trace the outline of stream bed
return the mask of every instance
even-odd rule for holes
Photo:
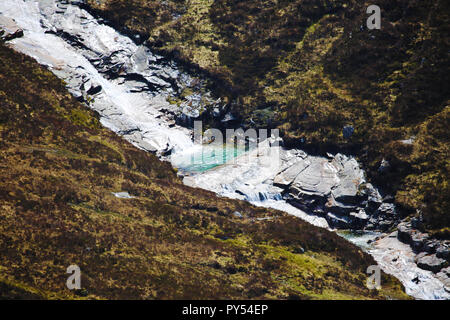
[[[83,9],[77,6],[82,1],[30,0],[0,0],[0,16],[11,18],[23,32],[23,36],[8,42],[16,50],[32,57],[50,69],[55,75],[64,80],[71,93],[99,113],[102,124],[118,134],[140,149],[157,154],[163,159],[168,160],[176,167],[187,173],[183,180],[185,184],[210,190],[222,196],[249,201],[254,205],[278,209],[303,219],[317,226],[331,229],[323,217],[309,214],[283,200],[282,191],[274,182],[278,174],[300,159],[306,159],[304,152],[297,150],[286,150],[278,145],[275,137],[269,137],[259,149],[247,151],[239,148],[203,147],[194,143],[192,130],[174,123],[173,117],[179,107],[170,103],[168,97],[191,85],[193,79],[190,75],[180,71],[175,63],[153,53],[146,46],[135,44],[132,40],[99,21]],[[341,236],[361,247],[373,256],[384,271],[395,276],[404,284],[407,294],[419,299],[450,299],[450,295],[430,272],[417,268],[410,247],[393,238],[379,233],[364,233],[354,234],[341,232]],[[333,180],[337,179],[335,167],[329,165],[329,160],[316,157],[307,157],[308,161],[325,170]],[[382,237],[369,245],[367,241]],[[349,163],[355,159],[344,158]]]

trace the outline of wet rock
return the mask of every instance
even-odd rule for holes
[[[448,277],[450,277],[450,266],[442,269],[441,270],[440,272],[444,274]]]
[[[352,221],[352,227],[356,226],[357,227],[362,229],[367,223],[369,217],[363,209],[361,209],[357,212],[352,212],[350,213],[350,217]]]
[[[411,224],[412,228],[419,229],[421,229],[423,224],[423,223],[422,219],[417,217],[413,217],[411,220]]]
[[[446,267],[446,261],[443,259],[437,257],[437,256],[433,254],[431,255],[427,255],[419,257],[418,256],[417,263],[418,267],[422,269],[431,271],[435,273],[439,272],[445,265]]]
[[[214,107],[216,108],[213,108],[212,115],[215,119],[219,118],[221,116],[221,112],[219,108],[218,107]]]
[[[395,197],[391,195],[385,195],[383,198],[383,202],[388,203],[394,203],[395,201]]]
[[[398,234],[398,233],[399,232],[396,231],[392,232],[390,235],[389,233],[389,238],[397,238]]]
[[[376,211],[376,215],[379,215],[388,218],[392,218],[396,213],[395,209],[395,205],[391,203],[382,203],[378,208]]]
[[[133,196],[132,196],[127,192],[118,192],[114,193],[114,192],[112,193],[115,197],[125,199],[131,199],[135,197]]]
[[[288,190],[286,198],[291,204],[305,211],[320,215],[324,212],[329,212],[341,219],[345,217],[345,224],[341,221],[337,222],[334,217],[328,217],[335,227],[343,226],[348,223],[353,228],[370,228],[385,231],[389,230],[398,220],[394,203],[384,203],[380,193],[370,184],[365,181],[364,173],[359,166],[356,159],[339,154],[332,156],[331,154],[326,158],[307,156],[302,162],[298,156],[296,161],[285,160],[292,164],[276,175],[273,183]]]
[[[102,86],[100,85],[92,85],[88,91],[87,89],[87,94],[92,95],[94,95],[100,93],[102,89]]]
[[[437,240],[428,240],[424,242],[423,246],[423,250],[426,252],[431,253],[435,253],[437,249],[440,245],[440,242]]]
[[[336,174],[338,170],[325,159],[314,157],[310,157],[311,163],[308,167],[297,175],[290,189],[291,193],[296,194],[300,194],[302,193],[306,195],[316,196],[322,198],[326,198],[331,193],[331,189],[335,187],[339,180]]]
[[[442,283],[446,292],[450,293],[450,272],[447,270],[450,268],[445,268],[436,274],[436,278],[440,280]]]
[[[331,227],[342,229],[348,229],[350,226],[351,225],[350,220],[348,217],[344,216],[338,216],[330,212],[328,212],[326,216],[326,220],[327,220]]]

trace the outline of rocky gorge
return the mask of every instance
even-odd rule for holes
[[[235,119],[224,104],[204,87],[202,79],[181,71],[173,61],[152,52],[145,44],[139,44],[97,20],[85,10],[79,7],[82,1],[7,1],[0,3],[0,28],[6,31],[2,36],[14,49],[31,56],[65,81],[70,92],[100,114],[102,124],[143,150],[157,154],[161,159],[170,160],[176,168],[178,156],[197,152],[198,148],[192,141],[192,121],[208,114],[224,124]],[[408,293],[422,299],[446,299],[450,297],[448,270],[449,254],[449,242],[429,238],[426,234],[419,231],[421,224],[414,220],[403,221],[390,196],[382,193],[367,181],[364,172],[355,158],[338,153],[325,156],[310,155],[299,149],[285,149],[280,139],[270,138],[260,143],[262,147],[238,156],[230,161],[203,172],[191,172],[185,167],[180,174],[186,184],[213,191],[222,196],[245,200],[257,205],[273,207],[298,216],[316,225],[327,228],[376,231],[389,234],[379,235],[370,251],[383,269],[401,279]],[[398,266],[398,258],[389,253],[390,247],[401,247],[404,253],[407,248],[397,245],[398,240],[411,246],[415,258],[402,261],[403,265]],[[396,228],[397,232],[395,239],[391,233]]]

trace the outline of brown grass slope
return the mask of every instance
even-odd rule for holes
[[[0,44],[0,239],[0,298],[49,299],[85,297],[103,299],[258,298],[348,299],[363,298],[406,298],[398,281],[383,274],[383,289],[378,292],[365,289],[366,267],[374,262],[372,258],[336,235],[276,211],[256,208],[244,202],[218,198],[213,193],[184,186],[168,163],[160,162],[155,156],[137,149],[100,125],[95,114],[79,103],[66,91],[62,82],[34,61]],[[77,264],[82,272],[82,290],[72,292],[65,287],[67,266]],[[120,200],[111,193],[125,190],[136,198]],[[245,217],[240,219],[233,216],[234,211],[240,211]],[[263,216],[272,220],[258,221]]]
[[[201,70],[211,77],[215,92],[233,105],[234,110],[245,122],[263,126],[278,126],[288,145],[303,147],[315,152],[343,150],[357,155],[364,164],[372,181],[395,195],[397,203],[403,207],[406,213],[423,215],[427,229],[442,237],[450,237],[449,169],[449,116],[449,25],[449,2],[441,0],[380,0],[376,4],[380,6],[382,15],[381,30],[368,30],[366,8],[373,3],[369,1],[289,0],[203,0],[154,1],[142,0],[87,0],[90,6],[120,29],[139,32],[147,37],[153,48]],[[378,175],[377,170],[383,157],[391,163],[391,172]],[[350,139],[343,139],[342,128],[350,124],[356,130]],[[413,144],[406,144],[401,141],[416,137]]]

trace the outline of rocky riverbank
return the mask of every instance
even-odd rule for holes
[[[394,232],[380,238],[372,243],[372,248],[367,250],[375,259],[384,271],[395,276],[403,283],[408,294],[419,299],[433,299],[446,300],[450,299],[449,267],[445,268],[436,274],[437,269],[430,271],[430,266],[429,262],[425,262],[426,266],[417,261],[421,255],[412,249],[410,245],[400,241],[398,237],[402,238],[401,233]]]
[[[202,86],[202,81],[178,70],[175,63],[151,52],[145,45],[138,45],[128,38],[121,35],[113,29],[98,22],[90,14],[76,6],[50,0],[26,5],[11,1],[2,2],[1,13],[10,18],[8,23],[18,29],[23,29],[24,36],[8,42],[17,50],[33,57],[65,81],[70,92],[100,114],[101,123],[143,150],[155,153],[164,159],[169,159],[194,147],[189,126],[206,109],[225,123],[233,119],[225,107]],[[262,148],[248,152],[231,162],[201,174],[193,174],[183,178],[186,184],[214,191],[220,195],[249,201],[257,205],[274,207],[301,217],[314,224],[330,228],[386,231],[395,227],[401,220],[390,197],[382,194],[366,180],[364,173],[355,158],[339,154],[323,157],[307,155],[304,151],[295,149],[288,150],[279,145],[282,141],[270,138],[263,142]],[[420,259],[422,265],[431,258],[425,256]],[[438,276],[448,275],[444,269]]]

